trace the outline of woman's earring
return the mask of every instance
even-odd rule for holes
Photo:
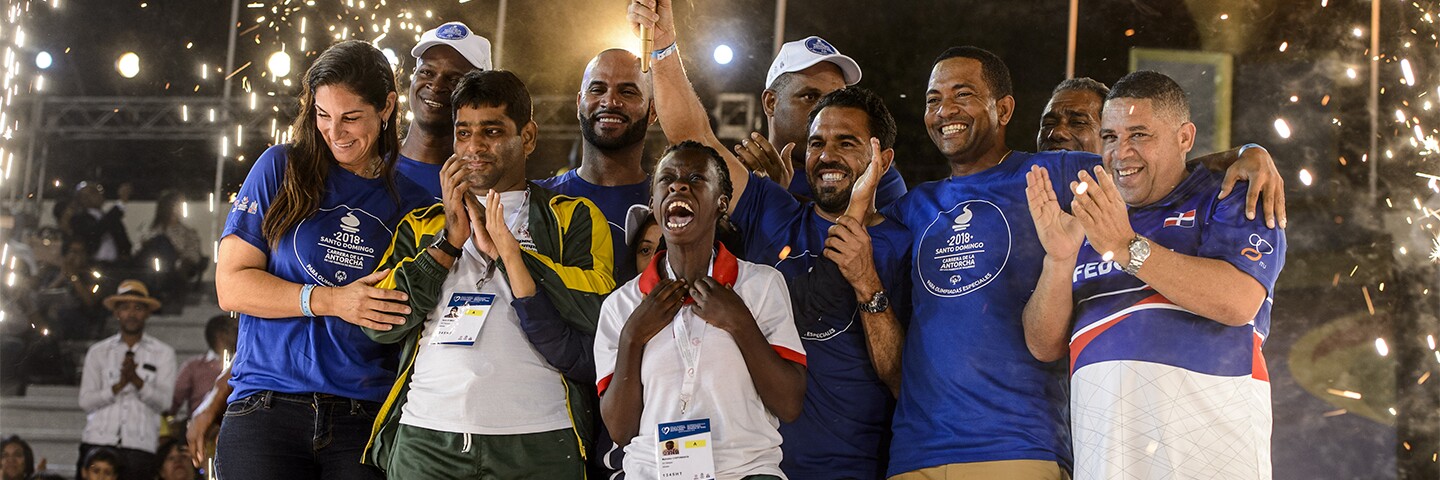
[[[388,129],[388,121],[386,120],[382,120],[382,131]]]

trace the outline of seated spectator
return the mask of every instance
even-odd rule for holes
[[[151,480],[155,474],[157,466],[154,450],[159,437],[160,413],[170,406],[175,378],[175,357],[172,347],[144,334],[145,322],[160,303],[150,296],[145,285],[137,280],[125,280],[117,293],[105,299],[104,304],[113,311],[119,325],[120,333],[93,344],[86,354],[78,404],[87,412],[87,421],[80,446],[81,457],[86,458],[90,451],[100,448],[115,448],[116,454],[124,456],[120,477],[126,480]]]
[[[131,189],[128,183],[123,185],[118,189],[118,202],[106,210],[102,210],[105,202],[104,189],[97,181],[77,183],[76,190],[77,194],[71,205],[68,223],[72,239],[82,242],[90,259],[105,270],[124,269],[131,259],[132,245],[124,224],[125,204],[129,200]]]
[[[48,310],[46,314],[55,333],[65,340],[84,340],[98,338],[104,325],[104,319],[107,313],[102,304],[100,273],[93,268],[82,242],[72,240],[65,243],[60,269],[43,288],[42,296]]]
[[[189,417],[189,412],[199,406],[212,388],[215,380],[223,367],[223,357],[235,351],[237,340],[237,321],[228,314],[221,314],[208,319],[204,333],[209,350],[203,355],[195,357],[185,362],[181,368],[177,377],[171,407],[168,413],[184,419]]]
[[[33,451],[27,442],[14,434],[0,441],[0,480],[24,480],[34,473],[36,469]]]
[[[81,467],[77,473],[77,480],[115,480],[119,478],[118,474],[124,466],[115,450],[108,448],[97,448],[87,453],[82,459]]]
[[[157,455],[162,461],[157,480],[195,480],[197,476],[197,469],[191,464],[187,446],[183,438],[176,438],[165,441],[157,450]]]
[[[182,223],[184,195],[172,190],[168,190],[161,193],[157,203],[154,218],[142,235],[140,249],[136,256],[143,270],[155,279],[151,283],[155,288],[157,296],[164,303],[179,306],[173,300],[186,293],[189,283],[206,267],[197,230]]]

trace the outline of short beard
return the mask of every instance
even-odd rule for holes
[[[818,190],[812,190],[813,200],[821,211],[832,214],[840,214],[845,212],[849,205],[851,194],[849,191],[822,192]]]
[[[841,191],[822,190],[816,186],[821,178],[817,175],[807,175],[807,179],[811,187],[812,199],[822,211],[833,214],[843,213],[847,209],[851,196],[851,190],[854,186],[854,182],[857,178],[857,173],[839,162],[816,164],[812,171],[835,169],[843,171],[847,177],[851,179],[851,184],[847,186]]]
[[[596,121],[593,116],[581,116],[582,136],[586,142],[602,150],[612,151],[632,146],[644,141],[648,128],[647,117],[642,117],[628,124],[619,137],[611,138],[603,137],[595,132]]]

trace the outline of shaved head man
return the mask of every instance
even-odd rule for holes
[[[642,167],[644,155],[644,141],[649,126],[655,123],[651,85],[647,76],[639,71],[639,58],[624,49],[608,49],[597,54],[586,66],[576,96],[577,117],[581,125],[583,142],[580,167],[560,175],[536,182],[541,185],[562,194],[587,198],[598,206],[609,223],[614,239],[624,239],[623,223],[630,205],[649,203],[649,177]],[[616,256],[616,279],[622,282],[635,275],[633,261],[620,261],[632,257],[624,242],[618,241],[613,244]]]

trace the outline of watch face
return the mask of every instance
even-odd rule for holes
[[[875,294],[868,303],[860,305],[861,309],[869,313],[877,313],[885,311],[889,305],[889,299],[883,290]]]

